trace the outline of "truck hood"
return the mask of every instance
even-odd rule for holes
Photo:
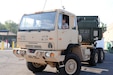
[[[41,49],[50,50],[50,49],[54,50],[55,48],[56,46],[57,48],[57,41],[54,41],[57,39],[56,34],[54,31],[46,32],[48,31],[43,31],[39,32],[18,32],[17,41],[17,45],[22,48],[35,49]],[[52,48],[48,48],[49,43],[50,44],[52,45]]]

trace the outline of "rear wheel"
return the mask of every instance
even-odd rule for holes
[[[46,67],[48,65],[41,65],[37,63],[29,62],[27,62],[27,65],[28,69],[34,73],[38,72],[42,72]]]
[[[96,49],[92,49],[94,50],[91,50],[91,53],[89,63],[91,66],[96,66],[96,65],[98,61],[98,51]]]
[[[80,60],[78,56],[74,54],[68,54],[65,59],[64,63],[64,67],[60,68],[56,68],[59,70],[60,74],[60,75],[64,75],[62,74],[67,75],[79,75],[80,73],[81,68],[81,64]]]
[[[103,63],[105,57],[105,53],[104,53],[103,49],[98,49],[98,63]]]

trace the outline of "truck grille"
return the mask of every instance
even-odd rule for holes
[[[35,49],[40,49],[42,47],[38,45],[26,45],[26,48]]]

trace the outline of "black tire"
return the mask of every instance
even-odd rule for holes
[[[27,62],[27,65],[28,69],[34,73],[38,72],[42,72],[46,67],[48,65],[40,65],[39,67],[35,67],[32,62]],[[35,64],[36,64],[36,63],[35,62]]]
[[[96,49],[92,49],[91,51],[89,63],[90,66],[96,66],[96,65],[98,61],[98,51]]]
[[[98,49],[98,63],[103,63],[103,62],[105,58],[105,54],[103,50],[104,49],[99,48],[101,49]]]
[[[78,56],[74,54],[70,54],[66,55],[66,57],[64,63],[64,67],[60,68],[57,67],[57,68],[59,71],[59,75],[79,75],[81,70],[81,62]],[[75,67],[72,68],[73,65]],[[71,67],[72,69],[69,68]],[[70,64],[70,62],[71,62],[71,63]],[[73,64],[72,65],[72,63],[73,63]],[[67,72],[67,70],[68,70],[68,71]]]

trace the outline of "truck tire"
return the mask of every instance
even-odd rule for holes
[[[98,49],[98,63],[103,63],[103,62],[105,58],[105,54],[103,50],[104,49]]]
[[[89,63],[90,66],[96,66],[96,65],[98,61],[98,51],[96,49],[92,49],[94,50],[91,50],[91,53]]]
[[[70,54],[66,55],[66,57],[64,62],[64,66],[65,67],[57,68],[59,71],[59,75],[79,75],[81,70],[81,62],[78,56],[74,54]]]
[[[46,67],[48,65],[41,65],[37,63],[29,62],[27,62],[27,65],[28,69],[34,73],[38,72],[42,72]]]

